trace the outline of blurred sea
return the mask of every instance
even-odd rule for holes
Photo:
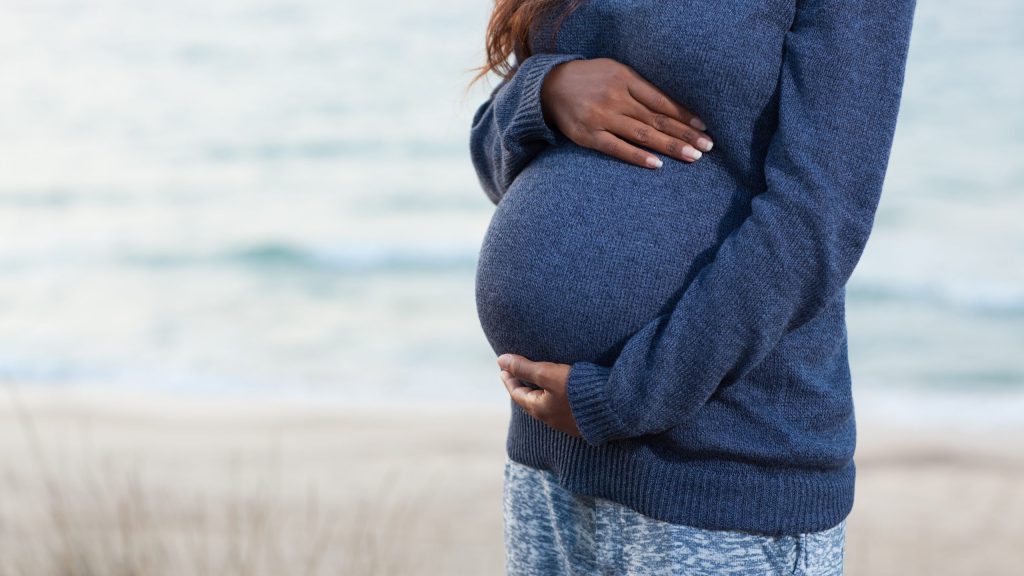
[[[482,57],[482,38],[491,3],[475,1],[236,0],[159,2],[152,0],[5,0],[0,18],[0,379],[39,386],[210,395],[292,397],[357,404],[459,404],[505,406],[508,398],[476,318],[472,284],[477,251],[493,207],[479,187],[467,154],[471,116],[490,88],[483,82],[464,97],[462,90]],[[1024,78],[1013,71],[1024,58],[1024,5],[1013,0],[931,0],[919,3],[898,134],[875,231],[847,291],[851,362],[859,407],[905,419],[911,406],[942,418],[1024,419]]]

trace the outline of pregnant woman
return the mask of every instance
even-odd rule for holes
[[[507,565],[509,575],[610,574],[842,574],[846,519],[853,506],[855,429],[845,318],[845,286],[868,241],[884,180],[898,113],[915,0],[498,0],[487,33],[488,65],[503,78],[475,114],[470,137],[472,160],[484,191],[496,207],[479,254],[475,294],[482,328],[495,353],[510,400],[504,503]]]

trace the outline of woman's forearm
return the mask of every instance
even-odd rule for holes
[[[583,56],[571,54],[535,54],[524,60],[511,78],[502,81],[492,92],[490,96],[475,112],[470,133],[470,147],[471,159],[481,185],[489,199],[495,204],[499,202],[518,173],[546,146],[556,142],[556,133],[545,123],[540,95],[544,79],[554,66]]]
[[[779,92],[778,123],[765,160],[765,189],[752,199],[750,215],[721,243],[714,258],[698,272],[670,312],[653,319],[628,340],[612,367],[585,362],[574,363],[567,384],[567,395],[583,436],[590,444],[663,431],[689,420],[720,386],[736,381],[764,359],[784,335],[814,317],[840,293],[859,260],[871,230],[884,179],[896,124],[915,4],[914,0],[868,0],[856,3],[810,0],[801,4],[794,25],[786,34]]]

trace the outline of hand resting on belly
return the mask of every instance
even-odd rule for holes
[[[688,162],[695,161],[712,148],[713,142],[703,130],[707,128],[697,116],[673,100],[627,65],[607,57],[587,60],[574,60],[555,66],[546,77],[541,90],[541,101],[545,120],[578,145],[594,149],[635,165],[650,168],[659,168],[662,164],[661,159],[626,141],[635,143]]]

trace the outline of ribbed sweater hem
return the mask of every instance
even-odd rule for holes
[[[832,470],[815,470],[767,467],[740,461],[722,459],[664,460],[648,445],[635,438],[594,446],[581,439],[554,429],[534,418],[510,400],[511,412],[506,448],[508,457],[522,464],[554,472],[562,486],[575,493],[612,500],[653,518],[672,523],[714,530],[731,530],[773,535],[793,535],[824,530],[839,524],[852,510],[856,469],[852,457],[845,466]]]

